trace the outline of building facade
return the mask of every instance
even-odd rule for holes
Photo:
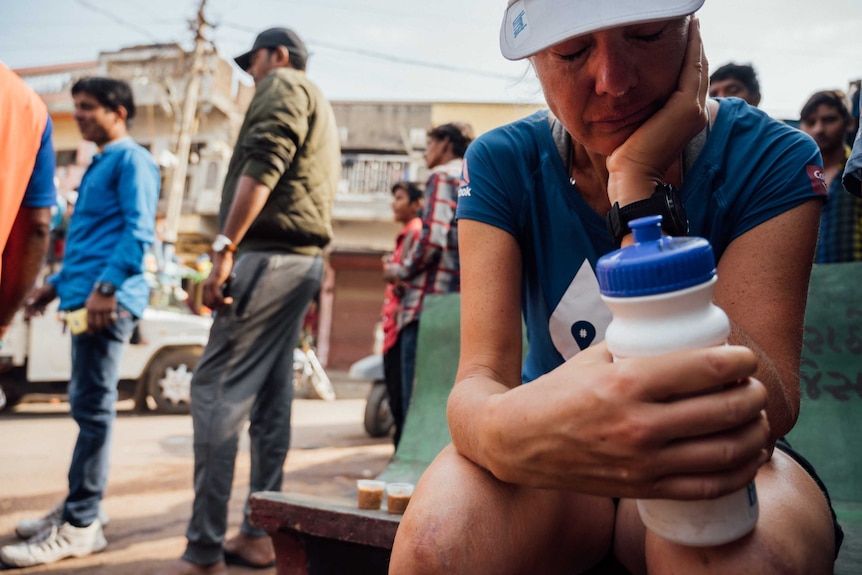
[[[346,370],[352,362],[373,352],[383,293],[381,257],[392,249],[399,226],[392,221],[390,188],[398,179],[424,183],[427,175],[423,158],[427,131],[431,126],[452,121],[471,122],[477,135],[533,112],[541,106],[475,103],[389,102],[334,101],[333,106],[341,138],[343,171],[334,210],[334,241],[328,250],[327,278],[320,296],[316,343],[321,361],[331,369]],[[136,141],[148,148],[160,165],[165,184],[177,160],[177,143],[191,55],[174,43],[131,47],[100,54],[97,61],[16,70],[46,101],[55,126],[54,140],[58,163],[57,176],[61,195],[75,190],[96,149],[91,143],[82,141],[72,114],[74,110],[70,89],[75,80],[89,75],[104,75],[128,80],[133,89],[138,112],[129,132]],[[176,251],[187,262],[206,252],[217,231],[217,218],[222,186],[233,144],[255,87],[241,81],[242,73],[215,52],[206,57],[188,163]],[[164,184],[159,209],[166,212],[166,192]]]

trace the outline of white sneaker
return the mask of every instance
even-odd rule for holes
[[[16,533],[19,538],[26,540],[34,536],[52,526],[58,526],[62,524],[62,514],[65,501],[61,501],[44,516],[39,518],[29,519],[25,519],[19,522],[16,528]],[[98,512],[98,518],[103,528],[108,526],[110,519],[100,502]]]
[[[58,526],[52,525],[42,533],[26,542],[10,545],[0,548],[0,559],[5,565],[17,567],[26,567],[51,563],[70,557],[83,557],[104,550],[107,545],[100,522],[97,518],[90,526],[79,528],[67,523]]]

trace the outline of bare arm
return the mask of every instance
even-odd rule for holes
[[[457,382],[449,400],[448,415],[453,444],[460,453],[503,481],[540,487],[563,488],[601,495],[694,498],[713,497],[737,489],[752,479],[766,455],[767,424],[762,411],[767,397],[764,387],[749,377],[757,366],[752,351],[736,346],[687,351],[660,357],[626,359],[613,363],[603,344],[592,347],[527,385],[520,385],[521,342],[520,301],[521,256],[515,240],[505,232],[471,220],[460,221],[462,269],[462,349]],[[737,381],[741,384],[707,396],[699,395],[721,383]]]
[[[759,356],[758,369],[755,375],[767,388],[769,400],[767,410],[772,442],[786,434],[794,425],[798,416],[800,403],[799,373],[804,316],[808,286],[820,214],[820,201],[811,200],[756,227],[733,241],[727,248],[718,265],[718,282],[715,294],[716,301],[728,314],[732,322],[731,342],[749,347]]]
[[[482,424],[475,415],[488,399],[519,386],[522,350],[520,298],[521,258],[519,246],[510,234],[488,225],[469,220],[459,222],[459,246],[461,265],[461,349],[457,383],[451,395],[448,406],[448,419],[453,443],[460,453],[484,468],[491,468],[493,463],[481,446]],[[493,279],[488,282],[489,273]]]
[[[606,165],[608,172],[608,193],[611,204],[618,202],[623,206],[651,195],[657,182],[669,180],[667,172],[691,140],[707,124],[707,97],[709,81],[708,62],[703,50],[698,19],[692,18],[689,24],[689,36],[687,49],[677,88],[665,105],[607,158]]]
[[[759,357],[756,375],[768,390],[768,419],[771,427],[769,447],[792,427],[798,415],[799,403],[798,374],[805,303],[819,216],[818,202],[812,201],[761,224],[733,241],[725,251],[718,265],[718,282],[715,295],[717,303],[729,314],[732,325],[731,342],[749,347]],[[697,21],[692,20],[688,49],[678,88],[666,105],[610,156],[607,162],[609,173],[608,191],[611,201],[618,199],[625,205],[625,194],[635,193],[634,199],[648,195],[673,158],[681,152],[680,142],[687,142],[706,122],[707,61],[702,49]],[[685,125],[687,129],[668,128]]]
[[[32,287],[41,268],[48,246],[51,214],[49,208],[30,208],[22,207],[18,213],[3,255],[3,273],[0,285],[0,338],[27,294]]]

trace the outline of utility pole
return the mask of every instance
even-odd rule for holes
[[[207,0],[201,0],[196,19],[192,23],[195,34],[195,42],[182,110],[181,122],[175,154],[178,160],[177,164],[171,171],[168,188],[166,215],[166,234],[165,241],[172,245],[176,245],[190,151],[191,139],[195,125],[196,114],[200,91],[201,80],[204,68],[204,57],[207,51],[208,43],[204,35],[204,31],[209,25],[204,16],[204,8]]]

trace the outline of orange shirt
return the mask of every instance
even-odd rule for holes
[[[0,254],[4,249],[31,177],[48,118],[47,107],[38,95],[16,74],[0,62]]]

